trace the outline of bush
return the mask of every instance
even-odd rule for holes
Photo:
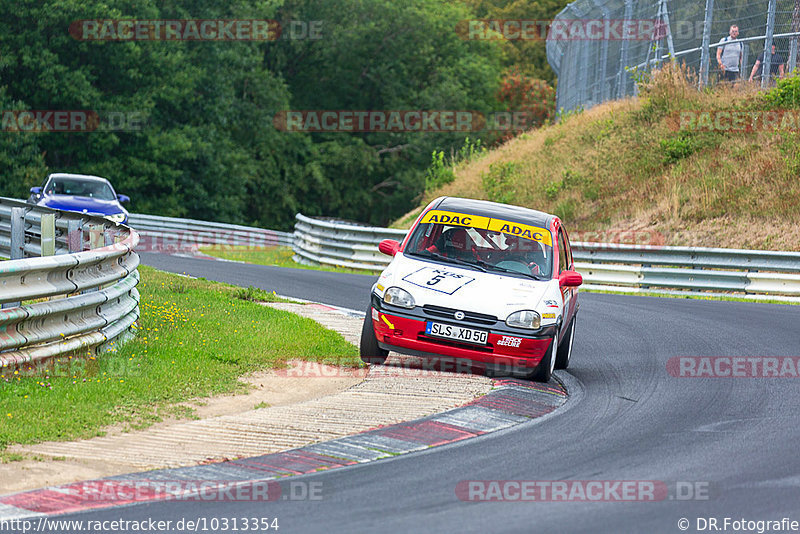
[[[766,101],[771,107],[784,109],[787,108],[795,108],[800,107],[800,74],[795,74],[792,76],[778,80],[776,87],[767,92],[764,97]]]
[[[511,203],[514,199],[516,195],[512,184],[517,179],[519,171],[519,165],[514,162],[504,162],[490,165],[489,171],[481,176],[483,187],[488,199],[492,201],[504,203]]]

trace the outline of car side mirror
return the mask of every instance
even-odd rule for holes
[[[378,248],[381,253],[391,256],[395,256],[399,250],[400,246],[400,242],[393,240],[387,240],[380,241]]]
[[[559,283],[560,287],[576,287],[582,285],[583,279],[581,274],[573,270],[566,270],[561,273],[559,277]]]
[[[30,189],[30,193],[34,195],[41,195],[42,189],[41,187],[33,187]]]
[[[120,203],[125,203],[130,201],[130,199],[127,195],[119,194],[118,193],[117,198]]]

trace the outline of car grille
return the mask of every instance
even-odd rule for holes
[[[423,311],[427,316],[451,320],[460,323],[469,323],[483,325],[493,325],[497,323],[497,319],[495,316],[473,312],[463,311],[465,317],[461,320],[455,319],[455,313],[460,310],[431,305],[423,305]]]
[[[423,333],[418,335],[418,340],[441,345],[458,348],[467,349],[480,352],[490,353],[494,352],[494,348],[492,344],[482,345],[463,343],[453,340],[435,337],[427,336]]]

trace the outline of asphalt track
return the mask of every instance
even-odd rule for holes
[[[206,518],[278,517],[281,532],[640,532],[698,532],[698,518],[716,518],[721,531],[724,518],[754,520],[800,519],[800,378],[676,378],[667,373],[667,359],[677,356],[800,356],[800,306],[641,297],[584,293],[568,383],[572,396],[566,407],[550,417],[472,440],[378,462],[291,479],[322,483],[322,500],[248,503],[161,502],[59,517],[77,519],[172,520]],[[364,310],[373,277],[243,265],[206,260],[142,254],[143,263],[163,269],[243,285],[252,285],[283,294]],[[671,490],[670,498],[655,502],[462,502],[455,493],[456,484],[465,480],[565,480],[662,480]],[[675,487],[707,490],[707,497],[694,500],[676,499]],[[681,518],[689,519],[689,530],[678,529]]]

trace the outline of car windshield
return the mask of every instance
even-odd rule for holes
[[[116,198],[113,191],[107,182],[96,180],[89,180],[73,178],[52,178],[47,187],[45,193],[49,195],[68,195],[92,198],[103,200],[113,200]]]
[[[425,215],[412,234],[404,252],[408,255],[430,259],[439,262],[473,266],[478,269],[540,279],[550,279],[552,275],[552,236],[548,230],[518,223],[467,215],[454,220],[452,215],[437,216],[433,211]]]

